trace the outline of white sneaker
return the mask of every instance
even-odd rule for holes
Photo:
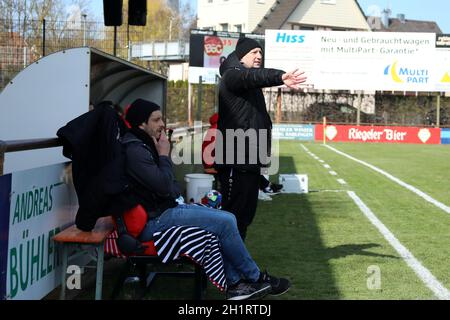
[[[272,199],[269,194],[264,193],[263,191],[259,190],[259,192],[258,199],[264,201],[272,201]]]

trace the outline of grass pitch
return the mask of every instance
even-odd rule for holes
[[[303,143],[296,141],[281,141],[280,146],[280,173],[299,173],[308,175],[310,192],[306,194],[282,194],[273,196],[270,202],[260,201],[254,222],[249,229],[246,244],[251,254],[260,267],[275,275],[289,278],[292,283],[291,290],[279,297],[266,297],[281,300],[343,299],[360,300],[421,300],[438,299],[433,292],[367,218],[346,192],[353,191],[399,241],[446,289],[450,290],[450,215],[372,169],[342,156],[318,143]],[[450,146],[375,144],[341,144],[330,144],[338,150],[381,169],[422,191],[450,207]],[[146,299],[191,299],[192,279],[161,278],[156,281]],[[202,171],[200,166],[183,166],[177,168],[177,179],[182,182],[185,173]],[[104,278],[104,294],[106,298],[118,272],[113,270]],[[225,299],[224,295],[209,283],[206,299]],[[317,161],[302,148],[302,144],[324,162]],[[78,297],[92,299],[93,289]],[[124,297],[130,299],[133,288],[129,288]],[[271,176],[272,181],[278,181],[278,176]],[[336,176],[330,175],[329,170],[336,171]],[[338,178],[346,181],[345,185],[339,183]],[[326,169],[323,164],[327,164],[332,168]]]

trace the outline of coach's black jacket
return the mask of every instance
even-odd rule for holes
[[[282,85],[282,76],[285,72],[281,70],[262,68],[247,68],[242,65],[233,51],[222,64],[220,68],[221,79],[219,87],[219,113],[218,130],[222,133],[223,139],[223,147],[216,141],[216,166],[219,170],[223,165],[243,170],[258,172],[260,171],[260,167],[269,165],[266,156],[270,156],[271,148],[271,135],[272,123],[269,115],[267,111],[264,97],[261,88]],[[241,129],[245,131],[249,129],[256,129],[257,143],[247,143],[244,149],[239,149],[237,145],[236,140],[227,147],[226,129]],[[226,155],[232,151],[234,152],[234,158],[232,163],[228,163]],[[260,149],[267,145],[266,151],[263,155],[259,155]],[[265,129],[266,135],[259,135],[259,129]],[[244,156],[246,163],[238,162],[240,156]],[[220,157],[220,150],[223,150],[223,158]],[[242,150],[245,150],[245,155],[242,155]],[[257,155],[257,159],[252,157]]]

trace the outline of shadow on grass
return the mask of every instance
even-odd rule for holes
[[[271,274],[281,277],[285,277],[291,280],[292,286],[287,293],[279,297],[269,296],[265,299],[288,299],[292,300],[337,299],[342,298],[338,288],[330,260],[356,255],[392,258],[398,258],[393,256],[377,254],[368,251],[380,245],[371,243],[363,244],[348,244],[331,247],[325,247],[319,225],[319,211],[324,208],[323,199],[316,195],[306,194],[297,195],[293,194],[282,194],[274,197],[272,202],[259,202],[256,216],[253,223],[250,227],[246,243],[250,253],[262,270],[266,269]],[[192,299],[193,279],[184,279],[165,277],[157,279],[145,299],[153,300]],[[184,175],[188,173],[195,173],[202,172],[203,168],[198,165],[180,165],[175,168],[177,180],[184,186]],[[292,157],[281,157],[280,162],[280,173],[293,173],[298,172]],[[104,297],[108,298],[116,279],[117,269],[112,269],[110,272],[106,271]],[[215,300],[225,300],[225,295],[208,282],[208,288],[206,294],[206,299]],[[121,299],[131,299],[136,288],[131,282],[125,290]]]
[[[308,194],[280,194],[270,202],[259,202],[255,221],[249,230],[248,243],[249,250],[262,269],[267,268],[269,273],[290,279],[292,283],[291,289],[279,299],[339,299],[340,296],[329,260],[337,254],[343,254],[350,251],[344,249],[331,251],[324,246],[315,212],[310,202]],[[298,173],[293,158],[289,157],[280,157],[280,173]]]
[[[356,245],[356,244],[341,245],[334,247],[325,249],[324,254],[327,260],[343,258],[354,255],[375,257],[388,258],[399,259],[399,257],[390,255],[379,254],[371,252],[366,250],[373,248],[382,247],[378,244],[374,244],[370,243],[371,244],[360,244]]]

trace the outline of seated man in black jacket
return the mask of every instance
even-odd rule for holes
[[[234,215],[225,211],[185,204],[179,204],[174,200],[181,194],[175,180],[171,161],[169,156],[170,145],[165,132],[165,127],[159,105],[145,100],[139,99],[132,103],[126,114],[126,120],[132,128],[124,136],[122,142],[126,150],[126,172],[133,184],[143,192],[147,194],[145,207],[150,217],[139,239],[144,242],[153,238],[154,233],[166,230],[174,226],[192,226],[201,228],[217,236],[221,245],[226,279],[228,287],[227,298],[236,300],[261,298],[269,293],[276,295],[286,292],[290,285],[288,280],[271,276],[260,270],[248,252],[239,234]]]

